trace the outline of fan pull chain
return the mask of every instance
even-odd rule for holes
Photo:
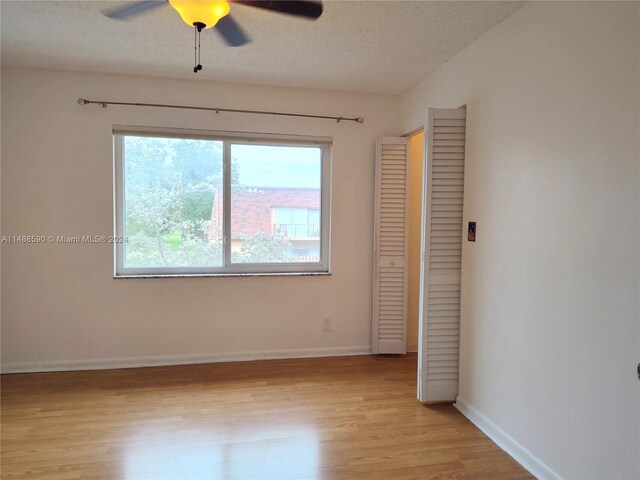
[[[201,30],[206,26],[199,22],[195,22],[194,25],[194,70],[193,68],[194,73],[198,73],[203,68],[200,62],[200,54],[201,50],[200,45],[200,40]]]

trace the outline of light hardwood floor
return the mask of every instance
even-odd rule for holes
[[[423,406],[415,399],[416,379],[416,355],[394,357],[367,356],[213,364],[98,371],[3,375],[1,396],[2,430],[2,478],[39,479],[239,479],[410,479],[531,479],[530,475],[450,405]]]

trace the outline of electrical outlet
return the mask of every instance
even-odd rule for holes
[[[323,317],[322,322],[322,330],[326,332],[327,332],[332,330],[332,321],[331,317]]]

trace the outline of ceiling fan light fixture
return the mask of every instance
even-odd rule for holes
[[[220,19],[229,13],[230,7],[227,1],[223,0],[215,0],[211,1],[201,0],[168,0],[169,4],[178,12],[183,20],[191,27],[197,24],[204,24],[206,29],[214,27]]]

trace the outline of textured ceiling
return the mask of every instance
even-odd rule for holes
[[[248,46],[228,48],[214,31],[202,32],[202,62],[204,69],[197,77],[226,81],[387,93],[399,93],[421,80],[426,75],[517,9],[522,2],[324,1],[324,14],[316,22],[298,19],[232,3],[232,14],[254,40]],[[100,12],[125,2],[77,1],[4,1],[0,3],[1,23],[1,57],[3,65],[85,71],[193,77],[194,30],[184,24],[177,13],[168,5],[126,22],[110,20]]]

